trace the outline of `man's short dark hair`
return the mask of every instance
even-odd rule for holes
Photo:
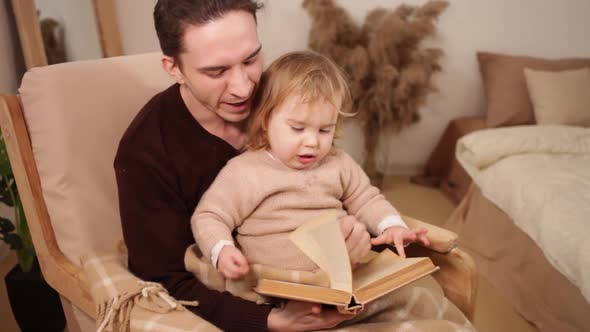
[[[222,17],[225,14],[231,11],[242,10],[252,14],[256,21],[256,12],[264,6],[255,0],[158,0],[154,9],[154,21],[157,34],[162,52],[166,55],[172,57],[175,61],[179,62],[179,56],[184,50],[183,39],[185,30],[189,26],[194,25],[198,26]]]

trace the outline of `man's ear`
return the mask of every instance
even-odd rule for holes
[[[184,83],[184,77],[180,69],[180,67],[177,61],[172,57],[165,55],[163,55],[161,60],[163,69],[174,79],[177,83],[182,84]]]

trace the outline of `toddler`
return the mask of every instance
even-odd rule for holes
[[[372,244],[393,243],[403,258],[405,244],[417,241],[429,246],[425,228],[409,230],[396,210],[370,181],[359,165],[345,152],[332,145],[338,126],[339,116],[351,116],[352,102],[345,78],[333,62],[322,55],[309,51],[288,53],[274,61],[262,76],[257,94],[253,103],[253,113],[249,125],[247,151],[229,161],[203,196],[191,219],[192,230],[201,251],[227,279],[240,279],[249,272],[248,264],[261,264],[289,270],[313,271],[318,267],[289,240],[289,233],[302,224],[329,210],[339,210],[341,216],[354,215],[376,237],[370,240]],[[235,230],[240,250],[234,243],[232,234]]]

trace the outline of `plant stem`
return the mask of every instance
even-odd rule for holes
[[[29,272],[32,268],[35,256],[34,250],[28,227],[20,198],[12,189],[12,183],[7,184],[7,190],[13,203],[16,231],[22,242],[22,248],[16,251],[20,267],[23,272]],[[12,181],[16,181],[13,178]]]

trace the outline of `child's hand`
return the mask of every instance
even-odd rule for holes
[[[218,271],[227,279],[240,279],[246,275],[249,270],[249,266],[247,261],[245,257],[240,250],[232,246],[227,245],[222,248],[218,257],[217,266]]]
[[[346,216],[339,219],[341,231],[344,237],[346,246],[348,251],[348,255],[353,268],[358,265],[361,260],[368,254],[371,248],[369,232],[366,230],[366,226],[358,221],[354,216]]]
[[[423,228],[417,228],[413,230],[409,230],[403,227],[399,226],[393,226],[386,229],[382,234],[375,238],[371,239],[371,244],[373,245],[386,244],[393,243],[395,246],[400,257],[405,258],[405,254],[404,245],[409,244],[415,242],[419,242],[428,247],[430,243],[426,236],[427,229]]]

